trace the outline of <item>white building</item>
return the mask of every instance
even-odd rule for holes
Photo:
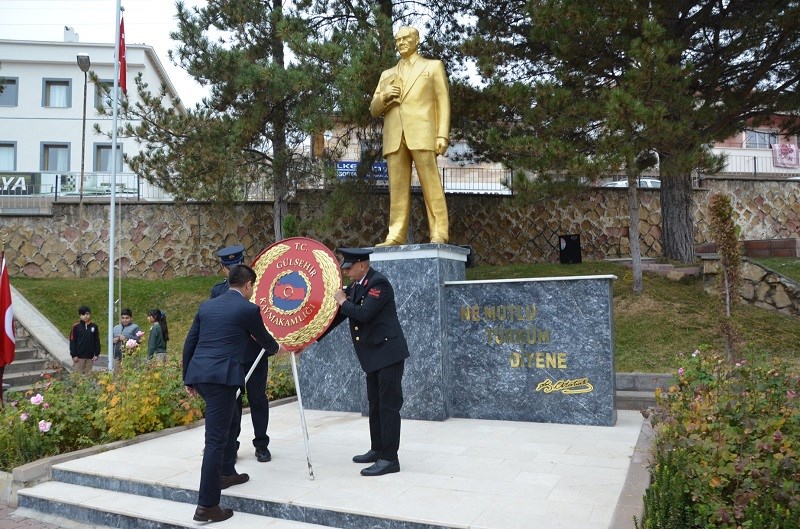
[[[80,68],[77,59],[77,55],[88,55],[91,64],[89,70],[95,72],[101,82],[113,87],[114,78],[115,44],[77,43],[77,35],[69,28],[65,28],[65,42],[51,42],[0,40],[0,81],[4,89],[0,96],[0,195],[52,196],[59,200],[82,194],[86,197],[110,194],[111,170],[111,140],[93,131],[97,123],[103,131],[112,131],[112,116],[100,116],[97,110],[102,104],[110,109],[111,102]],[[177,94],[153,48],[143,44],[126,44],[128,98],[133,101],[136,97],[134,79],[140,71],[153,93],[164,83],[172,96]],[[139,181],[122,160],[121,153],[136,154],[139,149],[133,138],[118,138],[117,189],[122,196],[135,194],[141,198],[166,198],[161,192],[143,180]],[[9,197],[0,202],[0,212],[13,206]],[[84,86],[86,90],[85,136],[84,131]],[[82,164],[84,179],[80,186]]]

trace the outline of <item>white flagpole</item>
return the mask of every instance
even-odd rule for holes
[[[108,331],[107,336],[108,368],[109,372],[113,372],[114,366],[113,341],[114,313],[114,280],[115,258],[115,239],[116,229],[115,222],[116,218],[115,214],[117,165],[117,134],[119,103],[119,74],[120,66],[119,59],[121,4],[121,0],[116,0],[115,18],[116,16],[114,50],[115,66],[114,70],[112,135],[111,158],[111,187],[109,218],[109,264],[108,269],[109,273],[108,292]]]

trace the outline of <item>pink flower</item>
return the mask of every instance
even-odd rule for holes
[[[136,334],[137,337],[142,337],[144,334],[144,332],[140,330]]]
[[[42,405],[42,407],[46,409],[50,407],[49,403],[45,402]]]
[[[796,392],[793,390],[787,390],[786,397],[787,395],[787,398],[791,399],[796,397]]]
[[[35,405],[39,405],[40,404],[44,401],[44,397],[40,394],[37,393],[35,396],[31,397],[30,402]]]
[[[49,431],[52,425],[52,422],[48,422],[43,420],[40,420],[38,424],[39,431],[45,433]]]
[[[24,422],[29,418],[29,414],[27,413],[22,413],[20,416],[20,420]]]
[[[681,367],[681,368],[678,369],[678,374],[681,376],[683,376],[685,372],[685,369]]]

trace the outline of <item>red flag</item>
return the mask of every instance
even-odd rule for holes
[[[124,19],[121,19],[120,24],[120,31],[118,55],[120,68],[119,71],[119,86],[123,93],[127,95],[127,81],[126,83],[127,75],[126,52],[125,40]]]
[[[0,259],[0,321],[3,325],[0,337],[0,367],[12,363],[15,356],[15,335],[13,321],[13,312],[10,287],[10,283],[4,253]]]

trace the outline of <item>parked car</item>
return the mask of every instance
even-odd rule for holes
[[[661,184],[660,180],[655,178],[649,177],[645,177],[638,179],[639,188],[660,188]],[[627,180],[618,180],[616,181],[612,181],[602,184],[602,187],[627,187],[628,185]]]

